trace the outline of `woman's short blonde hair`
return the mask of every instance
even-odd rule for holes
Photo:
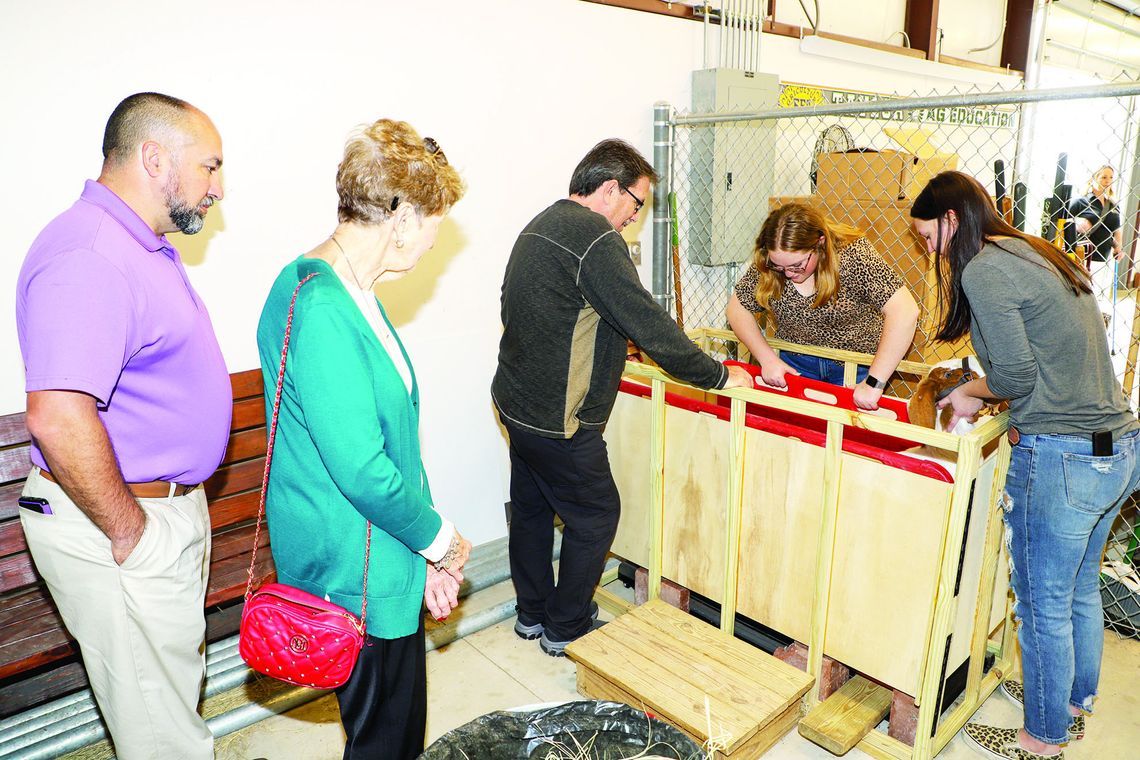
[[[371,124],[357,128],[347,139],[343,159],[339,165],[336,179],[339,221],[375,224],[383,223],[402,202],[410,203],[421,216],[443,215],[462,197],[464,190],[463,182],[435,141],[430,138],[422,138],[407,122],[381,119]]]

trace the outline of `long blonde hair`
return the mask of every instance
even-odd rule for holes
[[[839,250],[861,236],[862,232],[853,226],[831,222],[817,208],[801,203],[788,203],[769,215],[762,225],[755,242],[753,262],[758,274],[756,300],[763,310],[770,310],[770,303],[782,294],[787,279],[784,273],[768,268],[768,253],[774,249],[800,252],[814,251],[818,254],[815,275],[816,292],[813,307],[818,308],[834,300],[839,288]]]

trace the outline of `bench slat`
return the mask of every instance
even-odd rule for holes
[[[0,416],[0,448],[20,443],[29,443],[30,437],[26,428],[26,414],[22,412]]]
[[[212,547],[211,566],[218,565],[224,561],[239,555],[245,557],[248,566],[248,558],[252,548],[255,526],[250,524],[242,527],[231,529],[214,536]],[[259,555],[269,544],[268,530],[263,527],[258,542]]]
[[[18,516],[18,499],[23,489],[24,481],[22,480],[17,482],[11,483],[0,487],[0,521],[8,521]]]
[[[229,465],[219,470],[204,483],[208,500],[260,488],[264,472],[265,463],[264,456]]]
[[[219,498],[210,502],[210,510],[212,529],[216,532],[223,528],[256,518],[260,499],[260,489],[235,495]]]
[[[211,569],[211,584],[212,590],[207,593],[205,605],[212,606],[242,596],[248,581],[248,556],[232,558],[229,564]],[[254,569],[254,588],[258,587],[264,583],[273,581],[277,576],[270,551],[259,551],[256,565]]]
[[[0,691],[0,721],[42,703],[44,694],[59,696],[77,691],[88,686],[88,682],[84,668],[80,662],[74,661],[58,665],[45,672],[22,678],[18,682],[5,685]]]
[[[44,610],[55,608],[45,587],[37,587],[18,592],[6,598],[0,608],[0,629],[20,620],[35,618]]]
[[[262,426],[232,433],[229,439],[225,455],[220,466],[225,466],[232,463],[259,456],[263,457],[266,452],[266,429]]]
[[[18,647],[21,641],[63,628],[61,617],[44,588],[40,599],[24,607],[28,612],[28,616],[21,620],[12,620],[0,627],[0,637],[5,643],[3,650],[6,654],[13,646]]]
[[[233,402],[233,414],[231,424],[231,430],[241,430],[260,426],[264,427],[266,422],[265,416],[264,399],[260,396]]]
[[[0,591],[5,592],[41,582],[39,575],[35,571],[29,554],[25,552],[0,558]]]
[[[30,451],[30,443],[23,443],[0,451],[0,482],[5,483],[16,480],[24,480],[31,466]]]
[[[0,557],[3,557],[20,552],[26,551],[26,543],[20,522],[17,520],[11,520],[0,525]]]
[[[230,374],[233,399],[239,400],[255,396],[259,397],[263,395],[262,375],[260,369],[254,369]]]

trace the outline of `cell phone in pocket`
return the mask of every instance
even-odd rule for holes
[[[20,497],[18,500],[18,507],[45,515],[52,515],[53,512],[49,503],[46,499],[35,497]]]
[[[1093,456],[1099,457],[1110,456],[1113,454],[1113,443],[1112,432],[1107,430],[1099,431],[1092,434]]]

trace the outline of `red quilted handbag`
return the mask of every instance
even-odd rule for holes
[[[254,569],[276,433],[286,359],[296,298],[302,285],[317,274],[313,273],[301,280],[294,292],[288,316],[268,441],[260,504],[239,635],[239,654],[249,667],[258,672],[295,685],[321,689],[331,689],[341,686],[349,679],[364,642],[367,601],[367,571],[370,548],[371,526],[369,522],[366,542],[363,604],[360,619],[338,605],[301,590],[280,583],[266,584],[253,593]]]

